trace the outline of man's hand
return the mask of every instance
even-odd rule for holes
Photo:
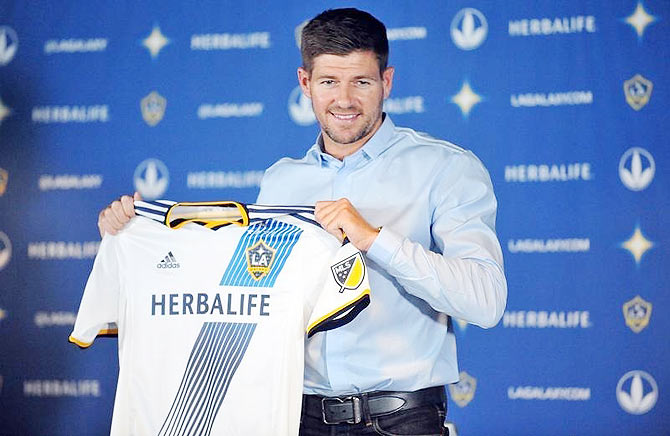
[[[315,204],[315,217],[317,221],[326,231],[335,236],[340,240],[343,240],[343,232],[353,245],[360,250],[365,252],[370,248],[379,233],[378,229],[373,227],[361,216],[348,199],[344,198],[335,201],[320,201]]]
[[[139,193],[135,192],[133,197],[126,195],[122,196],[119,200],[114,201],[106,208],[100,212],[97,223],[101,237],[103,237],[106,233],[114,235],[126,225],[135,214],[134,210],[133,201],[142,199]]]

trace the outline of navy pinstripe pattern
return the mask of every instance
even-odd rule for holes
[[[159,436],[210,435],[217,413],[222,404],[231,381],[244,355],[255,330],[256,324],[247,323],[205,322],[194,345],[179,388],[169,412],[158,434]]]

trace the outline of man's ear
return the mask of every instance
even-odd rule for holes
[[[384,91],[384,99],[388,98],[391,92],[393,81],[394,67],[387,67],[382,74],[382,80]]]
[[[299,67],[297,70],[298,81],[303,93],[306,97],[311,98],[311,93],[309,85],[310,75],[303,67]]]

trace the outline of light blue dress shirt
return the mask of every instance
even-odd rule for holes
[[[387,115],[381,127],[361,149],[341,161],[321,151],[321,137],[302,159],[281,159],[267,170],[262,181],[257,204],[314,205],[316,201],[347,198],[372,226],[384,226],[366,255],[371,291],[371,304],[354,321],[336,330],[318,334],[306,341],[304,393],[332,396],[379,390],[411,391],[456,382],[459,374],[455,338],[449,317],[454,317],[486,328],[494,326],[502,316],[506,302],[507,289],[501,249],[495,233],[496,201],[488,173],[476,156],[469,151],[410,129],[396,127]]]

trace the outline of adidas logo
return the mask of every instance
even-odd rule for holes
[[[157,268],[162,269],[166,269],[179,268],[181,264],[179,264],[174,256],[171,251],[169,251],[165,258],[160,261],[156,266]]]

